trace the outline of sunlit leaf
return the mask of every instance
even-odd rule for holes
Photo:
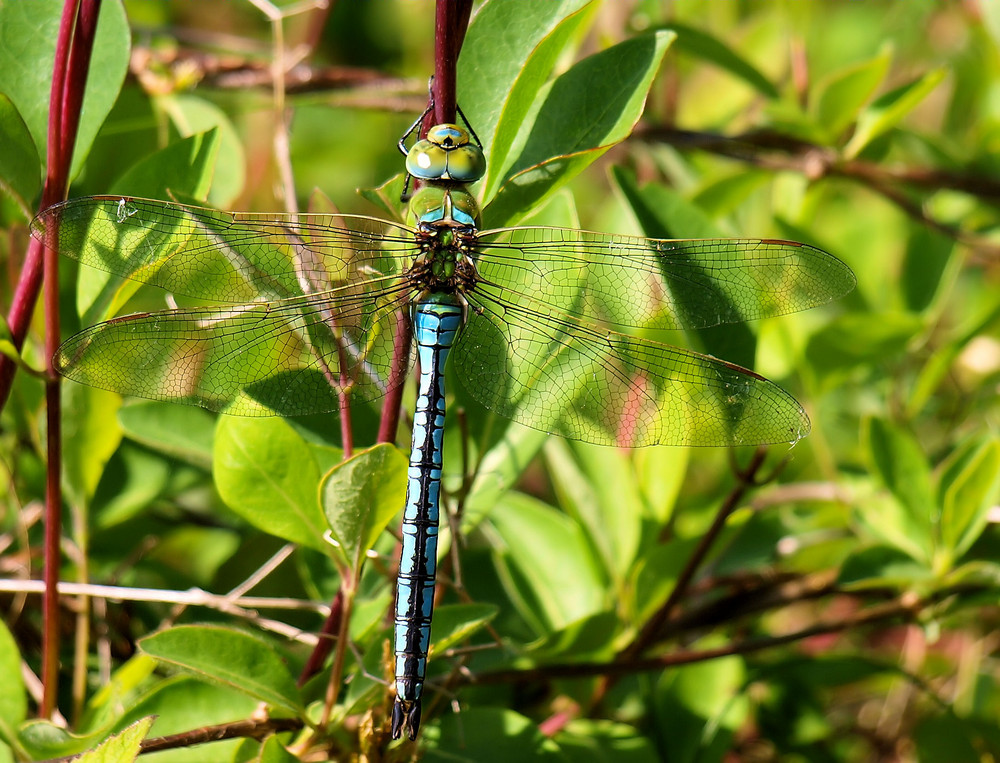
[[[407,474],[407,459],[397,448],[387,443],[360,452],[335,467],[323,477],[319,487],[321,503],[333,537],[354,571],[359,571],[367,553],[384,530],[392,517],[402,509],[406,492]]]
[[[214,626],[199,626],[191,625],[174,627],[141,639],[139,643],[143,651],[161,662],[184,670],[204,679],[247,694],[266,703],[293,713],[300,712],[301,698],[288,668],[270,643],[261,638],[242,631]]]
[[[155,718],[147,717],[134,723],[121,732],[110,737],[96,748],[85,753],[78,759],[79,763],[128,763],[137,759],[140,751],[140,744],[147,735]]]
[[[980,535],[988,523],[990,510],[996,503],[1000,489],[1000,443],[995,438],[984,441],[971,441],[964,443],[960,449],[948,459],[941,477],[939,490],[941,511],[940,522],[942,542],[953,560],[959,558]]]
[[[894,127],[933,90],[941,83],[947,73],[945,69],[935,69],[881,96],[860,114],[855,133],[845,148],[845,154],[849,157],[856,156],[877,137]]]
[[[326,525],[319,503],[318,488],[321,476],[315,459],[306,443],[289,425],[279,418],[262,418],[256,419],[224,416],[219,419],[216,431],[213,461],[213,474],[221,497],[232,510],[259,529],[287,540],[320,550],[325,550],[324,534]]]
[[[37,149],[27,128],[13,103],[6,95],[0,92],[0,143],[4,148],[0,153],[0,188],[14,198],[27,216],[34,197],[38,191],[41,183],[41,167]]]

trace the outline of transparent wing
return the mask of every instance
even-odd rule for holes
[[[59,373],[82,383],[135,396],[195,404],[213,410],[245,416],[281,415],[294,416],[338,410],[341,391],[352,400],[373,400],[388,392],[397,311],[408,303],[408,288],[398,285],[372,294],[353,287],[273,302],[259,302],[224,308],[166,311],[126,316],[92,326],[67,340],[58,350],[54,361]]]
[[[32,234],[69,257],[119,276],[154,285],[174,293],[229,304],[281,299],[402,274],[414,255],[414,234],[409,228],[376,218],[342,215],[285,215],[224,212],[163,201],[124,197],[98,196],[74,199],[48,208],[32,221]]]
[[[574,320],[532,310],[495,293],[488,296],[479,291],[467,295],[470,305],[469,318],[455,346],[454,361],[470,394],[491,410],[532,428],[598,444],[634,447],[656,444],[718,446],[793,442],[809,433],[809,420],[800,405],[781,388],[749,370],[693,352],[584,325]]]
[[[757,319],[794,312],[828,302],[849,292],[857,282],[850,268],[832,255],[810,246],[787,241],[739,239],[669,240],[623,236],[560,228],[528,227],[485,231],[479,237],[477,264],[481,277],[506,299],[518,294],[538,295],[542,302],[577,319],[618,327],[641,327],[654,330],[704,327]]]

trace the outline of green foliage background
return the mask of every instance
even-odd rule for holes
[[[462,540],[442,565],[448,585],[435,619],[432,689],[419,744],[387,742],[386,647],[393,553],[406,463],[398,447],[366,449],[344,464],[335,420],[236,419],[66,384],[64,391],[65,580],[157,590],[251,593],[303,606],[181,606],[168,600],[97,599],[65,614],[60,707],[68,723],[30,720],[37,698],[20,669],[39,670],[40,599],[17,592],[17,581],[39,577],[45,438],[41,381],[22,371],[0,422],[5,501],[0,529],[4,622],[0,639],[0,761],[43,759],[95,749],[88,760],[132,760],[141,740],[249,718],[263,702],[273,718],[295,718],[305,730],[213,744],[211,760],[280,761],[321,749],[335,759],[509,760],[513,757],[581,761],[864,760],[981,761],[1000,757],[996,647],[1000,444],[995,433],[1000,367],[997,212],[1000,12],[996,3],[917,0],[746,2],[727,0],[532,3],[489,0],[474,18],[459,65],[459,102],[486,146],[491,172],[479,187],[486,226],[539,222],[647,235],[784,237],[820,246],[852,265],[859,287],[843,301],[802,314],[676,338],[753,368],[795,393],[813,419],[813,433],[793,448],[772,448],[752,494],[735,476],[752,453],[666,447],[624,452],[546,437],[486,414],[458,385],[446,440],[450,502]],[[191,197],[228,209],[285,210],[270,71],[272,30],[249,2],[106,1],[75,160],[74,196],[101,193]],[[396,215],[402,159],[393,145],[423,107],[434,46],[430,0],[339,2],[322,25],[307,14],[284,22],[286,51],[310,39],[313,85],[287,95],[290,170],[302,208]],[[0,210],[7,304],[41,185],[51,60],[60,3],[0,1]],[[295,685],[328,604],[348,579],[353,610],[331,722],[317,733],[329,672]],[[125,286],[108,298],[103,278],[62,261],[63,327],[68,333],[135,304],[166,306],[162,296]],[[728,496],[735,502],[694,579],[642,655],[619,674],[608,666],[665,603]],[[374,445],[378,405],[353,413],[355,443]],[[205,746],[152,753],[153,760],[206,760]],[[21,356],[41,368],[41,320]]]

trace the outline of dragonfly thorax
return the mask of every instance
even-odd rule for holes
[[[417,227],[417,240],[420,252],[407,275],[409,281],[423,291],[432,292],[464,293],[473,290],[480,279],[474,261],[474,251],[476,236],[476,228],[421,222]]]
[[[449,187],[436,184],[422,186],[410,199],[408,211],[408,222],[416,228],[421,224],[432,224],[442,227],[465,228],[478,228],[480,213],[475,197],[463,187]]]

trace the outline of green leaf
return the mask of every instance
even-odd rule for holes
[[[115,183],[109,193],[113,195],[137,196],[158,199],[168,199],[180,196],[204,200],[207,195],[215,172],[220,142],[219,132],[216,127],[206,132],[184,138],[148,155],[127,170]],[[108,274],[107,279],[116,278]]]
[[[879,54],[872,58],[841,69],[829,76],[817,87],[818,95],[814,101],[813,117],[817,123],[826,133],[828,143],[833,143],[840,135],[857,117],[859,111],[874,93],[888,72],[892,57],[891,47],[885,46]]]
[[[881,96],[859,116],[855,133],[845,148],[846,158],[854,158],[877,137],[885,133],[896,125],[932,91],[945,77],[946,69],[940,68],[931,71]]]
[[[914,417],[924,410],[931,397],[952,371],[953,366],[960,355],[970,344],[1000,320],[1000,305],[996,305],[977,320],[955,339],[937,348],[922,368],[908,400],[906,413],[910,417]]]
[[[727,657],[680,667],[663,673],[656,687],[656,713],[651,723],[664,726],[669,725],[670,734],[664,737],[666,757],[670,760],[686,761],[701,760],[721,760],[726,750],[730,749],[733,734],[745,721],[749,708],[749,699],[745,693],[746,670],[741,657]],[[699,646],[704,649],[713,644],[702,641]]]
[[[676,582],[678,575],[693,553],[698,542],[698,538],[676,538],[650,546],[636,564],[633,572],[635,593],[633,595],[636,621],[643,622],[662,606]],[[716,544],[718,548],[726,548],[731,541],[734,529],[727,527]],[[729,522],[735,521],[732,515]]]
[[[38,720],[25,723],[19,730],[18,741],[20,747],[29,753],[29,760],[44,760],[81,753],[98,743],[107,736],[107,729],[84,735],[71,734],[66,729],[51,722]]]
[[[580,61],[556,79],[546,91],[536,117],[525,125],[526,134],[520,153],[505,174],[502,186],[484,214],[494,226],[512,224],[574,177],[611,147],[627,137],[641,115],[647,93],[674,35],[665,31],[630,39]]]
[[[838,585],[848,586],[853,589],[893,587],[898,588],[908,588],[919,582],[931,579],[932,573],[928,566],[919,563],[909,554],[895,547],[879,545],[867,548],[852,554],[843,562],[837,580]]]
[[[572,443],[560,438],[550,438],[544,449],[550,475],[561,505],[586,529],[591,543],[600,551],[605,568],[614,580],[616,589],[621,590],[627,573],[631,568],[640,544],[643,506],[629,456],[624,451],[581,443]]]
[[[249,418],[222,416],[217,423],[213,459],[213,473],[216,485],[223,500],[233,511],[264,532],[325,552],[327,548],[323,536],[327,525],[320,507],[317,490],[320,482],[319,468],[309,446],[286,422],[279,418]]]
[[[106,466],[94,497],[92,519],[96,529],[106,529],[127,521],[145,510],[167,488],[174,466],[170,460],[126,440]]]
[[[820,372],[841,371],[878,362],[902,355],[916,333],[922,330],[924,323],[919,315],[901,312],[883,312],[877,314],[877,320],[870,314],[848,314],[838,317],[812,335],[806,348],[806,359],[810,367]]]
[[[825,131],[816,123],[815,119],[805,112],[800,104],[791,99],[767,102],[764,107],[763,114],[771,131],[795,139],[807,142],[822,143],[827,137]]]
[[[983,757],[972,742],[979,737],[972,724],[958,717],[952,712],[947,712],[940,715],[925,717],[917,724],[913,734],[918,760],[922,763],[934,763],[938,761],[948,761],[948,763],[981,763]]]
[[[216,418],[206,411],[196,407],[156,401],[138,401],[120,408],[119,419],[126,435],[131,439],[159,452],[206,470],[212,467],[213,430]]]
[[[773,183],[773,174],[767,171],[742,168],[737,173],[715,180],[703,186],[691,199],[693,206],[704,211],[710,218],[717,218],[736,213],[751,197],[756,192]]]
[[[510,492],[506,495],[489,519],[498,540],[495,544],[497,557],[510,594],[519,605],[522,616],[534,623],[540,635],[563,627],[583,617],[604,609],[606,584],[601,572],[601,567],[579,526],[565,515],[535,499],[523,494]]]
[[[212,585],[220,568],[241,548],[241,538],[235,531],[221,527],[204,527],[197,523],[186,523],[161,533],[158,544],[147,553],[147,558],[155,564],[161,564],[170,569],[182,570],[185,577],[191,584],[208,587]]]
[[[452,647],[465,640],[497,616],[499,608],[492,604],[470,603],[472,604],[448,604],[435,608],[433,621],[431,653],[439,653]]]
[[[121,405],[121,397],[110,392],[77,384],[67,384],[63,392],[63,465],[66,488],[70,500],[79,505],[88,505],[95,492],[106,465],[120,444],[122,437],[122,429],[115,419]]]
[[[735,52],[732,47],[719,39],[703,31],[681,23],[671,22],[668,27],[677,34],[676,46],[680,51],[696,57],[713,64],[741,79],[766,97],[773,99],[778,98],[780,94],[776,87],[754,66]]]
[[[203,98],[188,94],[177,94],[159,99],[158,104],[170,118],[175,127],[182,136],[189,138],[210,132],[218,136],[217,151],[213,154],[212,171],[207,173],[205,190],[201,193],[187,193],[191,198],[206,199],[211,207],[228,208],[244,189],[247,161],[241,140],[232,122],[222,109]]]
[[[41,164],[37,149],[27,128],[16,108],[8,97],[0,92],[0,145],[3,149],[0,153],[0,188],[12,197],[27,217],[31,216],[30,212],[33,201],[41,186]]]
[[[907,240],[905,261],[900,265],[903,292],[907,309],[916,312],[923,311],[930,306],[935,296],[948,281],[946,272],[956,249],[956,242],[948,236],[924,226],[912,226]]]
[[[992,2],[984,2],[977,6],[977,11],[982,17],[983,25],[992,39],[995,46],[1000,47],[1000,5]]]
[[[581,719],[574,719],[564,726],[554,738],[569,760],[575,763],[656,763],[662,759],[653,743],[632,725],[599,719]]]
[[[577,660],[600,661],[613,660],[615,652],[615,637],[621,627],[621,619],[618,613],[613,611],[604,611],[587,616],[569,625],[546,636],[530,646],[530,655],[538,661],[554,661]]]
[[[79,724],[79,731],[84,732],[95,732],[119,722],[122,707],[132,705],[139,690],[156,669],[156,662],[150,656],[137,653],[114,671],[109,682],[96,691],[88,701],[85,715]]]
[[[245,632],[214,626],[185,625],[159,632],[139,640],[141,650],[160,661],[192,673],[204,679],[246,694],[270,705],[297,714],[302,711],[302,702],[293,677],[271,642]]]
[[[888,492],[882,491],[858,497],[856,516],[861,526],[872,536],[887,545],[897,548],[926,568],[930,568],[932,561],[932,551],[931,532],[921,524],[915,523],[911,513],[896,496]]]
[[[256,759],[261,763],[295,763],[301,759],[289,752],[281,742],[278,736],[272,734],[264,742],[261,747],[260,756]]]
[[[639,483],[639,488],[646,502],[648,516],[659,526],[664,526],[670,519],[679,494],[684,483],[691,452],[690,448],[653,446],[641,449],[633,454]],[[645,538],[646,544],[651,546],[653,539]]]
[[[385,529],[388,523],[401,509],[405,500],[407,481],[407,459],[396,447],[389,444],[380,444],[361,452],[337,465],[322,478],[319,489],[320,500],[333,537],[355,573],[359,572],[368,552]]]
[[[491,514],[504,494],[514,485],[550,437],[547,433],[525,427],[492,414],[487,414],[500,430],[502,435],[482,457],[467,498],[462,527],[465,533],[477,527],[481,521]],[[447,457],[445,463],[446,470],[449,464]]]
[[[510,153],[519,132],[541,89],[549,78],[557,59],[593,16],[597,5],[587,0],[563,0],[559,2],[529,3],[507,0],[493,0],[482,6],[471,23],[458,62],[459,102],[480,138],[487,141],[488,173],[483,184],[483,199],[487,202],[493,198],[509,162]]]
[[[27,697],[21,671],[21,658],[17,644],[4,622],[0,622],[0,672],[5,678],[0,687],[0,740],[14,747],[16,740],[16,728],[25,720],[27,713]]]
[[[146,717],[134,723],[118,734],[112,736],[105,741],[96,748],[85,753],[77,759],[78,763],[126,763],[136,760],[140,752],[140,745],[147,735],[154,721],[154,717]]]
[[[30,3],[12,2],[0,3],[0,70],[3,74],[3,90],[17,108],[37,147],[47,146],[49,98],[60,18],[64,4],[61,0],[36,0]],[[73,167],[70,177],[74,177],[84,161],[98,131],[116,101],[127,71],[130,52],[130,31],[121,1],[114,1],[102,3],[80,117],[80,123],[73,155]]]
[[[142,695],[130,701],[123,715],[121,707],[117,708],[119,728],[145,716],[157,717],[150,736],[164,736],[186,732],[196,728],[243,720],[259,709],[260,701],[243,691],[239,691],[186,674],[178,674],[157,681]],[[238,745],[237,740],[215,741],[207,748],[199,746],[155,754],[150,760],[162,757],[176,763],[183,761],[199,763],[206,760],[206,750],[210,752],[209,760],[228,760],[228,753]]]
[[[699,208],[685,199],[674,190],[653,182],[640,187],[634,172],[620,167],[613,167],[612,172],[613,179],[646,236],[658,238],[717,238],[724,235],[718,226]]]
[[[403,192],[406,176],[402,172],[392,177],[381,185],[374,188],[358,189],[358,195],[375,205],[387,219],[400,223],[404,222],[405,212],[400,207],[400,199]],[[324,209],[319,211],[334,213],[333,209]],[[309,211],[313,211],[312,204]]]
[[[425,763],[507,763],[518,760],[551,761],[555,763],[565,763],[566,759],[554,742],[541,733],[536,722],[510,710],[490,708],[472,708],[461,712],[443,715],[439,724],[431,724],[421,729],[421,739],[425,749],[420,759]],[[469,733],[469,729],[476,729],[474,734]]]
[[[25,363],[18,350],[13,343],[13,342],[7,339],[0,339],[0,353],[16,363],[20,368],[26,372],[31,372],[30,366]]]
[[[875,418],[867,420],[862,441],[866,444],[870,462],[874,472],[899,503],[902,512],[894,515],[893,519],[900,524],[898,530],[919,547],[921,554],[918,560],[930,561],[934,542],[931,532],[931,519],[938,512],[932,486],[929,466],[917,442],[907,433],[884,420]],[[874,519],[874,523],[880,523],[889,517]],[[904,548],[908,553],[912,553],[913,548]]]
[[[970,441],[965,443],[946,461],[940,480],[938,493],[941,508],[940,527],[942,543],[950,554],[950,561],[957,560],[976,540],[988,524],[990,510],[995,503],[1000,485],[1000,440],[991,439],[984,441]]]

